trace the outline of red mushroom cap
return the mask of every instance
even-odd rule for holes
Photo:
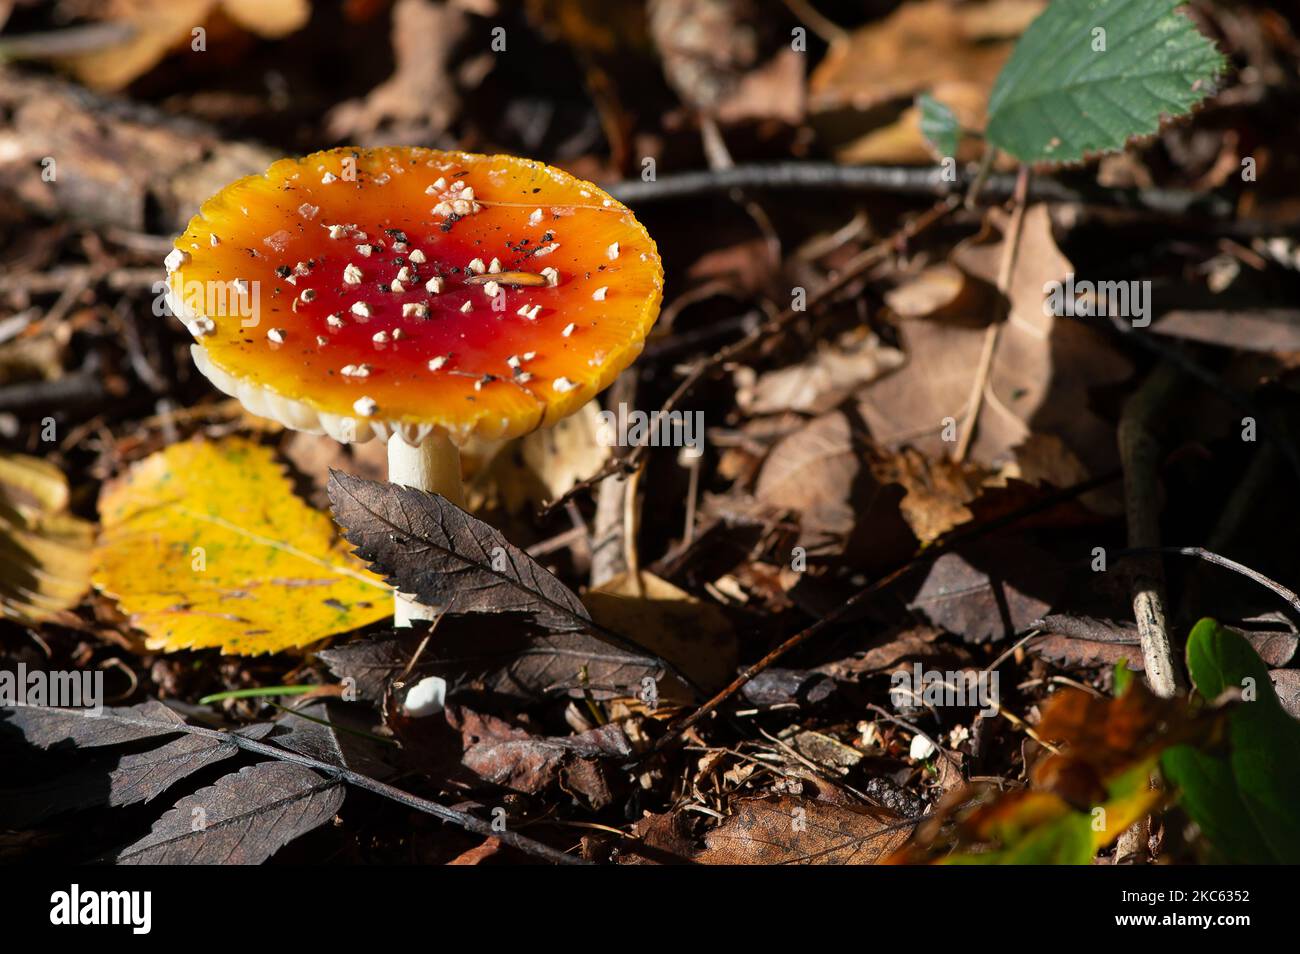
[[[595,186],[541,163],[517,158],[411,148],[339,149],[276,162],[264,175],[239,179],[205,202],[168,257],[168,303],[195,335],[195,363],[221,390],[240,398],[250,410],[293,428],[355,441],[398,433],[416,443],[436,427],[458,442],[470,436],[511,437],[554,422],[578,409],[635,359],[659,311],[663,271],[654,242],[628,209]]]

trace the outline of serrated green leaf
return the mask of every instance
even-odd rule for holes
[[[1023,35],[995,83],[989,102],[988,143],[1025,162],[1076,162],[1091,154],[1120,150],[1131,138],[1157,133],[1161,118],[1185,115],[1210,92],[1225,63],[1212,42],[1197,31],[1191,20],[1176,11],[1182,0],[1054,0]]]
[[[1244,638],[1207,619],[1200,621],[1189,636],[1187,651],[1188,668],[1199,693],[1209,701],[1234,688],[1250,693],[1229,712],[1226,751],[1181,746],[1167,752],[1161,761],[1165,775],[1181,789],[1183,807],[1199,826],[1217,858],[1246,863],[1300,863],[1300,824],[1294,809],[1300,801],[1300,724],[1286,713],[1275,695],[1266,666]]]
[[[961,134],[961,128],[956,116],[950,108],[927,94],[922,94],[917,99],[917,105],[920,112],[920,130],[939,158],[955,157]]]

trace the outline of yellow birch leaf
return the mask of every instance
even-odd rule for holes
[[[95,585],[117,600],[134,625],[146,633],[148,648],[166,650],[220,648],[223,652],[249,655],[287,650],[376,621],[392,613],[392,591],[354,557],[327,515],[301,502],[271,450],[241,437],[219,441],[176,444],[142,461],[125,478],[107,487],[100,498],[102,533],[96,556]]]

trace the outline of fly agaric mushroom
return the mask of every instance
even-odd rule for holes
[[[583,406],[637,357],[662,301],[662,268],[655,244],[629,210],[597,187],[544,164],[519,158],[411,148],[339,149],[276,162],[266,173],[238,180],[204,203],[167,258],[169,305],[195,335],[191,353],[202,374],[253,412],[293,429],[326,434],[342,442],[388,441],[389,480],[463,502],[458,446],[469,437],[511,438],[551,424]],[[399,626],[435,613],[397,593],[395,621]]]

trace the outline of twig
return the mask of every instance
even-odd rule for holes
[[[1129,547],[1136,549],[1150,549],[1159,547],[1159,502],[1157,484],[1159,444],[1152,431],[1153,423],[1166,409],[1178,383],[1178,373],[1172,366],[1162,363],[1156,367],[1124,407],[1118,429],[1118,443],[1123,468]],[[1176,664],[1167,628],[1163,572],[1158,561],[1148,557],[1139,565],[1130,582],[1134,612],[1139,632],[1147,681],[1156,696],[1168,698],[1179,694],[1185,687],[1185,682]]]
[[[625,554],[624,498],[627,488],[627,479],[621,475],[608,478],[601,483],[597,495],[592,538],[592,558],[589,577],[591,587],[595,588],[627,571],[628,565]],[[637,384],[635,372],[629,370],[621,373],[608,393],[607,407],[617,413],[620,404],[631,406],[635,403]]]
[[[1153,554],[1166,554],[1193,557],[1237,573],[1257,583],[1282,598],[1296,614],[1300,614],[1300,595],[1274,580],[1255,570],[1242,564],[1200,547],[1156,547],[1130,548],[1119,551],[1114,555],[1120,558],[1128,556],[1141,556]]]
[[[964,425],[952,457],[957,464],[964,460],[976,430],[1003,322],[994,320],[986,330],[980,360],[967,403]],[[998,292],[1008,298],[1019,250],[1026,207],[1025,198],[1029,181],[1029,168],[1022,165],[1018,178],[1016,190],[1013,196],[1014,207],[1004,236],[997,282]]]
[[[793,161],[771,163],[741,164],[725,170],[700,170],[658,176],[654,181],[629,180],[607,184],[606,189],[618,200],[634,205],[690,198],[739,188],[882,192],[902,195],[963,196],[977,177],[961,173],[954,180],[944,167],[898,167]],[[1197,215],[1218,219],[1230,218],[1234,212],[1233,204],[1222,196],[1184,190],[1142,189],[1110,189],[1086,185],[1070,186],[1053,179],[1036,177],[1027,197],[1029,201],[1067,202],[1138,210],[1165,215]],[[1001,201],[1015,193],[1016,174],[994,174],[988,175],[979,192],[982,197]]]
[[[495,838],[527,854],[558,864],[591,864],[585,860],[559,851],[527,837],[508,831],[495,830],[492,824],[465,813],[417,796],[347,768],[322,761],[230,732],[179,723],[166,728],[200,737],[234,743],[243,750],[319,771],[339,780],[396,802],[414,810],[431,815],[473,833]],[[113,713],[115,722],[157,730],[159,721]],[[87,711],[49,706],[49,711],[85,716]]]
[[[652,755],[664,750],[679,736],[716,710],[755,677],[791,651],[801,646],[830,626],[842,619],[865,601],[917,568],[930,562],[960,544],[1014,523],[1108,484],[1121,476],[1117,471],[1071,486],[1009,513],[984,523],[963,528],[938,541],[897,568],[867,585],[826,616],[789,638],[746,669],[729,684],[661,737],[646,755]]]
[[[808,0],[784,0],[785,4],[796,17],[805,24],[820,38],[829,44],[840,43],[847,41],[850,35],[848,31],[817,11]]]

